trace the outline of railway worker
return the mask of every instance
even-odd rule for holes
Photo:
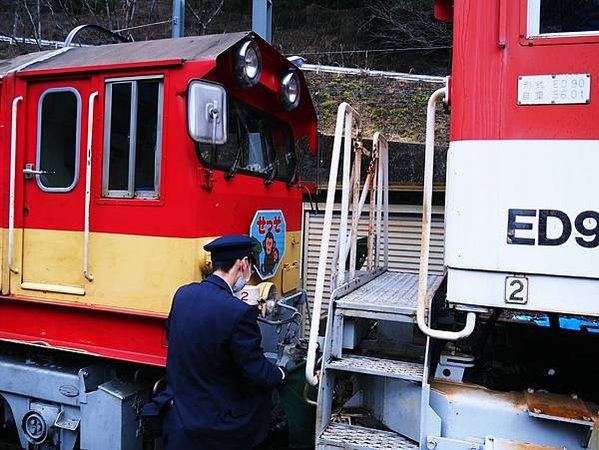
[[[257,310],[246,304],[232,294],[242,289],[250,278],[255,247],[261,248],[258,241],[247,236],[231,235],[218,238],[203,248],[211,253],[213,273],[200,283],[193,283],[183,286],[176,292],[167,324],[169,344],[166,369],[167,388],[153,403],[166,406],[163,424],[163,435],[166,450],[250,450],[266,440],[271,419],[271,390],[285,379],[285,372],[267,360],[260,347],[261,336],[257,321]]]

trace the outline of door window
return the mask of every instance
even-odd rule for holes
[[[528,13],[528,37],[550,37],[592,35],[599,34],[599,0],[529,0]]]
[[[112,80],[106,83],[106,94],[103,181],[103,196],[123,198],[159,198],[162,124],[163,84],[162,78],[145,78],[143,79]]]
[[[73,189],[77,182],[78,178],[80,130],[81,104],[80,96],[76,90],[71,88],[59,88],[46,90],[40,97],[38,108],[38,126],[36,170],[40,172],[36,177],[37,184],[43,191],[52,192],[67,192]]]

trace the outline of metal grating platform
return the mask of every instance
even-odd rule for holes
[[[373,280],[337,300],[336,303],[339,308],[346,309],[360,310],[408,315],[414,315],[416,310],[418,290],[418,274],[403,272],[384,272]],[[443,280],[443,276],[428,276],[428,283],[429,295],[433,295]]]
[[[354,355],[349,355],[339,359],[331,361],[327,364],[327,368],[338,370],[361,373],[380,376],[416,381],[421,381],[423,376],[423,365],[417,363],[385,359]]]
[[[357,450],[361,449],[392,450],[418,450],[418,445],[412,441],[394,432],[383,431],[345,424],[335,423],[330,423],[319,438],[317,444],[335,446],[346,449]]]

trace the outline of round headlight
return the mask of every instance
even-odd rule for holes
[[[289,72],[282,78],[280,90],[282,103],[286,110],[290,110],[295,109],[299,105],[301,89],[301,84],[299,76],[296,72]]]
[[[236,56],[236,75],[242,87],[250,87],[256,85],[260,78],[262,64],[260,51],[257,45],[252,41],[246,41],[240,46]]]

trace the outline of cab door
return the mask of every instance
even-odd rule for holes
[[[87,127],[87,101],[89,94],[89,79],[56,83],[37,83],[28,85],[27,96],[25,162],[22,171],[24,191],[23,218],[22,280],[21,288],[25,290],[51,292],[84,296],[86,282],[83,271],[84,235],[85,180]]]

